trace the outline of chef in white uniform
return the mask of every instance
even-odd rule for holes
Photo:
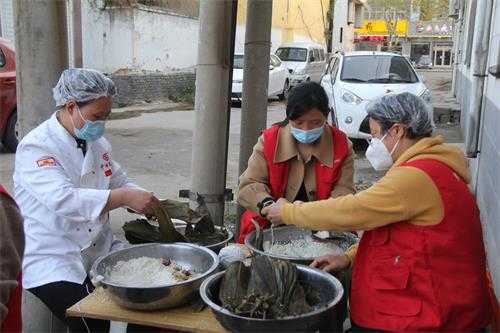
[[[84,69],[68,69],[63,72],[52,93],[58,109],[51,117],[29,133],[20,143],[17,149],[14,174],[15,198],[22,212],[26,237],[26,246],[23,264],[23,286],[43,301],[57,317],[66,323],[72,332],[106,331],[108,322],[65,318],[65,310],[88,294],[93,287],[87,273],[95,259],[108,253],[119,246],[112,233],[109,223],[109,211],[121,207],[128,207],[140,213],[147,214],[160,203],[153,194],[138,187],[129,180],[119,165],[113,159],[110,143],[104,138],[105,122],[111,112],[112,97],[115,93],[114,83],[100,72]]]

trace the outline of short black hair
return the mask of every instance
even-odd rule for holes
[[[287,120],[294,120],[299,118],[312,109],[316,108],[326,117],[329,115],[329,104],[328,97],[323,87],[319,83],[313,82],[306,82],[294,87],[290,92],[287,101],[286,112]]]

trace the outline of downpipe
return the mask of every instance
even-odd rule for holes
[[[473,73],[471,98],[469,106],[468,119],[465,137],[465,148],[466,156],[470,158],[477,158],[479,153],[479,143],[481,124],[481,118],[483,106],[485,79],[487,77],[486,70],[488,57],[490,34],[490,29],[492,13],[492,0],[478,0],[477,6],[473,44],[472,75]]]

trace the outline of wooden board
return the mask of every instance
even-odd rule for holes
[[[90,318],[131,323],[142,325],[186,332],[199,332],[220,333],[226,331],[216,320],[210,309],[207,308],[200,312],[196,312],[189,306],[173,309],[154,311],[142,311],[130,310],[122,307],[115,303],[107,291],[101,288],[97,288],[94,292],[67,310],[67,316],[78,317],[86,317]]]

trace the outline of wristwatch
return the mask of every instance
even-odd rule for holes
[[[266,216],[262,215],[262,211],[265,207],[269,206],[274,203],[275,203],[274,199],[270,197],[267,197],[257,204],[257,206],[259,210],[259,215],[263,217],[265,217]]]

